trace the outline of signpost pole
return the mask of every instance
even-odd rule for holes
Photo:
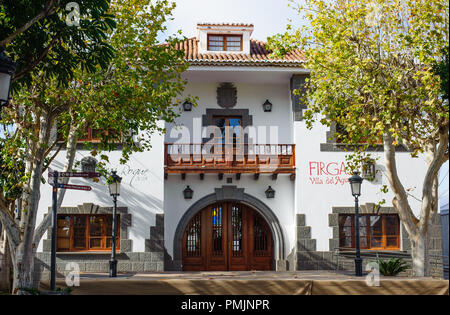
[[[56,291],[56,242],[57,232],[56,234],[57,228],[57,202],[58,180],[58,172],[54,170],[53,180],[53,184],[52,205],[52,231],[51,254],[51,282],[50,280],[51,291]]]

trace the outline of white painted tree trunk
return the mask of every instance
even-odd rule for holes
[[[30,166],[30,171],[31,175],[29,183],[24,187],[22,196],[23,202],[22,214],[20,223],[21,231],[21,236],[13,256],[13,294],[20,294],[24,293],[23,288],[33,288],[34,262],[36,247],[34,240],[37,213],[40,197],[40,189],[46,149],[48,145],[50,136],[51,123],[49,114],[45,113],[40,117],[39,127],[40,126],[38,141],[32,143],[29,148],[30,152],[27,156],[26,164]]]
[[[413,276],[427,276],[426,269],[427,262],[426,251],[426,237],[419,235],[412,239],[411,240],[411,252],[412,260]]]

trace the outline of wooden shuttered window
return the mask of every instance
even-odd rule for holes
[[[112,247],[112,215],[108,214],[97,214],[93,215],[81,214],[59,214],[57,222],[57,251],[63,252],[90,251],[110,251]],[[120,249],[120,216],[117,214],[117,249]]]
[[[400,221],[398,215],[394,214],[370,215],[364,215],[360,215],[359,221],[360,225],[360,249],[385,250],[400,250]],[[339,247],[346,248],[355,248],[355,237],[356,233],[355,228],[355,219],[353,214],[341,214],[339,217]]]

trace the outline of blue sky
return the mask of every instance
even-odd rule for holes
[[[288,6],[288,0],[176,0],[176,8],[173,15],[174,20],[168,23],[168,34],[172,34],[181,29],[186,37],[192,37],[196,36],[196,25],[198,22],[233,23],[253,23],[255,28],[251,38],[265,41],[267,37],[285,31],[289,19],[294,19],[294,25],[299,25],[300,20],[295,10]]]

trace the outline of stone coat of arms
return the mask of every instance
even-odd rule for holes
[[[224,108],[231,108],[235,106],[237,102],[237,91],[236,87],[234,87],[232,83],[222,83],[217,89],[217,99],[218,105]]]

